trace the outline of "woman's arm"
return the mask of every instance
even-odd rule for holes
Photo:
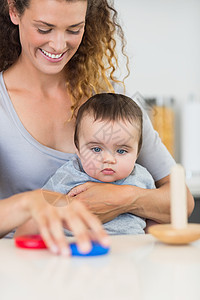
[[[68,197],[66,197],[66,195],[55,192],[54,192],[47,190],[43,190],[43,195],[46,201],[50,204],[57,207],[63,207],[68,205],[69,203]],[[26,235],[39,234],[39,229],[37,225],[37,224],[33,218],[31,218],[20,226],[17,229],[14,236],[16,237],[17,236]]]
[[[4,236],[5,234],[32,219],[37,225],[38,229],[48,248],[54,253],[68,255],[70,252],[66,239],[63,232],[63,226],[65,225],[68,229],[72,231],[77,239],[77,243],[81,251],[86,252],[90,250],[91,245],[90,243],[91,237],[98,241],[104,245],[108,244],[108,238],[101,225],[100,221],[87,210],[84,205],[76,201],[73,202],[64,207],[56,207],[48,203],[43,190],[36,190],[34,191],[21,193],[0,201],[0,237]],[[53,197],[54,193],[52,191],[51,196],[51,203],[54,204]],[[57,192],[54,199],[59,199]],[[64,196],[60,194],[62,198]]]
[[[101,183],[95,183],[89,182],[79,186],[77,186],[68,193],[72,200],[79,200],[85,204],[90,210],[92,212],[98,216],[103,223],[111,220],[123,213],[129,212],[141,217],[152,220],[159,223],[170,223],[170,198],[169,175],[172,167],[175,163],[175,161],[161,141],[157,132],[153,128],[148,116],[144,110],[143,123],[143,144],[137,162],[148,170],[153,177],[156,185],[156,189],[146,189],[129,185],[116,185]],[[192,213],[194,206],[194,200],[189,190],[187,188],[188,216]]]
[[[134,202],[135,207],[130,212],[143,217],[150,219],[159,223],[170,223],[170,191],[169,176],[168,176],[156,182],[156,189],[148,190],[138,189],[138,195]],[[190,216],[194,208],[194,199],[187,187],[187,196],[188,212],[188,216]]]
[[[70,201],[79,200],[85,204],[94,214],[96,214],[103,223],[110,221],[120,214],[129,212],[141,217],[152,220],[159,223],[170,223],[170,199],[169,180],[169,176],[166,177],[156,182],[157,189],[145,189],[129,185],[122,186],[110,184],[88,182],[80,186],[81,193],[79,193],[78,186],[67,195],[72,196]],[[194,206],[194,200],[189,190],[187,188],[188,216],[192,213]],[[75,196],[74,190],[76,190],[76,194]]]

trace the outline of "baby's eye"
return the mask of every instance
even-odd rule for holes
[[[93,147],[92,150],[93,152],[97,153],[101,152],[101,148],[99,147]]]
[[[118,148],[117,153],[122,154],[128,153],[127,152],[127,151],[123,149],[119,149]]]

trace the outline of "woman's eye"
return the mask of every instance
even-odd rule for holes
[[[99,147],[93,147],[92,150],[93,152],[97,153],[101,152],[101,148]]]
[[[67,31],[71,34],[75,34],[76,35],[77,33],[77,36],[80,32],[80,30],[75,31],[69,30]]]
[[[39,33],[44,34],[46,34],[50,32],[52,30],[50,29],[46,30],[38,29],[40,28],[37,29]]]
[[[127,151],[123,149],[119,149],[118,148],[117,153],[122,154],[127,153]]]

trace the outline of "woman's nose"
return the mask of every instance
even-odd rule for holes
[[[50,43],[49,41],[49,46],[57,53],[61,53],[66,50],[66,46],[67,42],[66,37],[64,33],[55,33],[51,39]]]

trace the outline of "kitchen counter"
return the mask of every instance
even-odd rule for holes
[[[73,257],[67,258],[53,255],[47,250],[28,250],[16,248],[13,240],[5,239],[0,239],[0,299],[3,300],[36,300],[59,300],[63,299],[76,300],[170,300],[200,300],[200,287],[199,283],[200,273],[200,240],[188,245],[180,246],[173,246],[162,244],[149,234],[134,236],[130,235],[124,236],[113,236],[111,239],[111,252],[107,255],[96,257]]]

